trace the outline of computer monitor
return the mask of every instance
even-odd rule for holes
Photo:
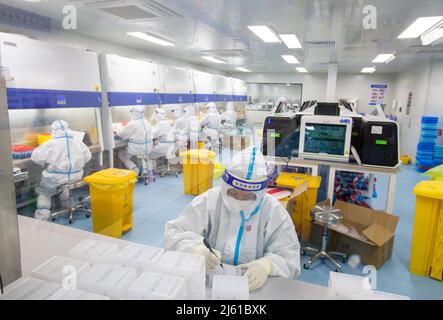
[[[340,110],[339,105],[340,104],[336,103],[318,102],[314,113],[316,115],[335,116],[340,116]]]
[[[349,162],[351,145],[352,127],[352,118],[329,116],[304,116],[301,120],[301,126],[299,148],[299,157],[306,159],[313,159],[334,161],[345,162]]]

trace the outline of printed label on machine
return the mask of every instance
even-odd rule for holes
[[[383,127],[381,126],[372,126],[371,129],[371,134],[375,134],[380,135],[383,133]]]

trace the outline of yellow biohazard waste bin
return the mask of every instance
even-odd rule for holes
[[[97,172],[89,176],[84,178],[84,182],[88,183],[90,192],[92,214],[93,232],[116,238],[120,238],[123,233],[128,231],[132,228],[133,218],[133,192],[137,177],[134,171],[117,169],[112,168]]]
[[[214,175],[214,163],[216,156],[215,152],[203,149],[199,149],[197,150],[193,149],[179,154],[182,158],[184,185],[184,193],[191,195],[199,195],[212,188]]]
[[[410,268],[411,273],[422,276],[429,276],[438,280],[443,280],[443,181],[422,181],[415,186],[414,193],[416,196],[416,203],[414,219],[412,245],[411,249]]]
[[[304,174],[282,172],[276,180],[276,184],[280,186],[285,186],[294,188],[306,181],[308,182],[308,190],[298,197],[304,197],[302,201],[298,201],[299,205],[294,207],[297,210],[301,211],[301,213],[293,212],[293,216],[296,216],[294,224],[299,225],[301,239],[305,241],[309,241],[311,236],[312,220],[310,213],[312,209],[317,203],[317,195],[321,182],[321,177]]]
[[[279,200],[290,212],[290,214],[298,235],[301,235],[302,231],[303,201],[306,196],[304,192],[296,197],[291,201],[291,205],[283,204],[288,201],[289,197],[285,199]],[[293,179],[288,177],[287,173],[283,173],[278,176],[276,180],[276,184],[281,187],[287,187],[295,189],[296,188],[304,183],[306,183],[306,179],[300,178]]]

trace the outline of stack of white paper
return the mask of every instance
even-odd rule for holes
[[[78,244],[68,252],[69,257],[80,260],[88,261],[94,264],[97,263],[111,263],[114,259],[119,250],[118,245],[113,243],[101,241],[86,239]]]
[[[79,260],[65,257],[55,256],[43,264],[36,268],[32,272],[32,277],[56,283],[63,284],[63,278],[75,276],[77,277],[77,279],[89,270],[91,266],[89,262]]]
[[[128,299],[135,300],[183,300],[186,296],[186,282],[184,278],[157,273],[148,272],[144,272],[133,284],[128,290]]]
[[[79,289],[103,295],[115,299],[124,299],[127,295],[127,290],[137,278],[137,273],[135,269],[102,264],[96,264],[85,274],[79,278],[78,285]]]
[[[115,257],[115,263],[118,265],[135,269],[140,273],[144,271],[152,271],[156,270],[156,266],[164,254],[165,251],[161,248],[147,246],[136,244],[132,244],[127,247],[118,253]]]
[[[157,266],[157,272],[174,276],[186,278],[187,299],[205,299],[206,285],[205,260],[204,256],[194,254],[179,252],[167,251],[160,260]]]
[[[218,275],[214,275],[213,279],[212,290],[212,300],[249,300],[249,287],[247,278],[242,276],[232,276]]]

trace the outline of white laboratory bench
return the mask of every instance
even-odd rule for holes
[[[84,239],[101,240],[116,243],[121,249],[131,243],[124,240],[111,238],[97,234],[52,223],[42,222],[28,217],[18,216],[20,239],[21,258],[22,266],[22,278],[6,287],[5,291],[19,283],[24,278],[29,276],[34,268],[40,265],[55,255],[66,256],[68,250]],[[291,280],[283,278],[270,277],[264,287],[250,295],[250,300],[297,300],[320,299],[329,299],[329,292],[328,288],[296,280]]]

